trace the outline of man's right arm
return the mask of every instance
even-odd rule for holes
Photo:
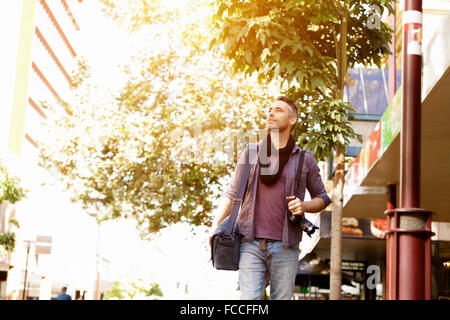
[[[220,204],[216,212],[216,215],[207,238],[208,244],[211,245],[211,243],[212,237],[219,224],[230,214],[232,205],[233,204],[233,200],[225,196],[223,196]]]
[[[221,201],[215,215],[215,218],[212,225],[209,240],[211,240],[212,235],[216,229],[219,224],[230,214],[233,202],[233,198],[234,199],[237,193],[240,181],[245,164],[246,149],[241,154],[237,163],[234,174],[232,175],[228,189],[224,193]]]
[[[233,200],[229,198],[224,196],[216,212],[216,215],[211,228],[213,234],[219,224],[230,214],[232,205],[233,204]]]

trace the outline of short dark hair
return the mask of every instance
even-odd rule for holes
[[[276,101],[282,101],[288,104],[291,109],[292,113],[294,113],[296,117],[296,122],[292,128],[291,132],[294,129],[298,121],[298,109],[295,103],[287,97],[285,96],[280,96],[278,97],[277,97]]]

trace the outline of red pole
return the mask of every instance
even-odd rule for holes
[[[427,238],[425,244],[425,299],[427,300],[431,300],[432,296],[431,279],[432,275],[431,264],[432,253],[431,252],[431,236]],[[426,222],[426,228],[427,230],[431,230],[431,215],[428,215]]]
[[[397,246],[396,235],[390,233],[391,225],[395,220],[388,213],[387,217],[388,229],[388,234],[386,240],[386,299],[389,300],[394,299],[394,288],[396,284],[394,271],[397,265],[395,260],[396,256],[395,250]],[[389,87],[388,100],[390,103],[395,95],[396,91],[396,22],[396,1],[392,1],[391,4],[394,9],[394,13],[391,17],[391,26],[394,31],[391,40],[390,49],[392,53],[389,57]],[[396,200],[396,184],[392,184],[388,186],[388,197],[387,210],[395,209],[397,205]]]
[[[22,300],[26,300],[27,298],[26,292],[27,282],[28,263],[29,257],[30,245],[30,241],[28,240],[26,240],[27,244],[27,250],[26,265],[24,277],[24,281],[23,294]]]
[[[396,239],[392,237],[392,233],[388,233],[386,240],[386,299],[388,300],[393,299],[393,293],[392,295],[394,281],[392,281],[393,277],[393,272],[396,267],[396,263],[393,259],[396,257],[394,249],[396,246]],[[396,185],[391,183],[388,187],[388,197],[387,210],[391,210],[396,208]],[[392,229],[391,228],[391,221],[396,221],[392,220],[390,215],[387,216],[388,230]]]
[[[398,242],[399,237],[398,233],[394,231],[394,238],[393,259],[392,257],[393,265],[393,300],[397,300],[398,298],[398,266],[399,240]],[[398,229],[399,227],[399,216],[397,212],[395,212],[394,215],[394,228]]]
[[[385,287],[386,293],[386,300],[390,300],[390,290],[391,286],[390,281],[390,264],[391,266],[390,257],[390,235],[388,235],[386,239],[386,289]],[[388,227],[390,224],[390,216],[387,217]]]
[[[99,291],[100,275],[98,271],[97,273],[97,278],[96,287],[95,300],[99,300]]]
[[[421,118],[421,44],[420,34],[422,25],[422,0],[406,0],[402,19],[403,25],[403,117],[401,138],[402,146],[401,169],[401,191],[400,208],[419,208],[420,190],[420,162]],[[424,299],[424,240],[411,233],[404,233],[399,235],[399,270],[398,279],[399,299]],[[400,220],[400,226],[407,229],[423,229],[419,219],[401,215]],[[417,35],[412,34],[417,31]]]
[[[388,101],[391,101],[395,95],[397,89],[396,86],[396,32],[395,34],[396,26],[396,17],[395,13],[396,5],[396,1],[392,1],[391,5],[392,5],[394,9],[394,13],[391,17],[391,26],[394,31],[391,40],[392,42],[390,46],[390,49],[392,53],[389,57],[388,64],[389,75],[388,80]]]
[[[405,6],[403,16],[403,100],[402,142],[402,150],[404,155],[401,159],[401,198],[400,202],[401,207],[419,208],[420,190],[420,166],[421,134],[421,38],[422,0],[405,0]],[[408,21],[417,21],[413,22],[408,23]],[[414,41],[416,37],[418,41]]]
[[[398,282],[399,284],[398,289],[399,291],[398,300],[425,300],[425,272],[424,263],[425,259],[424,250],[424,240],[413,234],[409,234],[405,233],[400,235],[399,240],[399,273]]]
[[[429,295],[425,293],[425,271],[429,268],[425,265],[430,262],[425,259],[425,245],[432,232],[427,227],[426,221],[430,218],[430,212],[420,209],[420,167],[421,145],[421,84],[422,20],[422,0],[405,0],[405,4],[402,21],[403,25],[403,109],[401,139],[400,208],[395,210],[399,216],[399,225],[394,232],[398,234],[398,273],[397,277],[398,285],[398,300],[422,300]]]

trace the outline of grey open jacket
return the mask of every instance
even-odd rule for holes
[[[250,150],[249,158],[250,164],[250,169],[246,192],[244,196],[241,208],[237,218],[237,225],[239,232],[246,240],[254,240],[254,217],[258,182],[259,162],[259,153],[263,140],[256,144],[249,144]],[[303,201],[307,188],[312,200],[313,198],[321,198],[325,203],[325,208],[329,205],[331,201],[326,192],[320,174],[320,170],[314,157],[311,152],[306,150],[299,189],[299,198]],[[286,164],[287,168],[286,185],[286,196],[294,195],[294,186],[295,178],[298,166],[299,157],[301,148],[297,145],[295,145],[290,156],[290,160]],[[241,152],[234,174],[231,179],[228,190],[224,192],[223,196],[233,199],[236,195],[244,166],[248,148]],[[292,247],[297,245],[302,239],[302,231],[291,223],[290,224],[286,213],[284,222],[282,239],[283,245]]]

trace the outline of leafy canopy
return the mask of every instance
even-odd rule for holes
[[[215,12],[212,28],[215,32],[211,45],[223,44],[226,56],[232,60],[235,70],[248,73],[258,72],[261,79],[271,80],[279,76],[290,84],[300,87],[306,91],[320,90],[324,94],[327,88],[335,92],[338,82],[338,62],[341,16],[336,7],[341,2],[333,0],[311,1],[292,0],[288,1],[280,0],[219,0],[214,2]],[[351,0],[345,13],[348,17],[347,52],[348,67],[352,68],[356,64],[374,64],[381,68],[382,57],[390,53],[389,46],[392,29],[382,21],[374,26],[372,21],[375,15],[374,8],[380,8],[376,12],[382,15],[386,10],[393,14],[391,0]]]
[[[212,4],[215,12],[211,27],[213,38],[210,43],[211,48],[223,48],[226,56],[232,61],[235,72],[242,72],[246,74],[257,74],[259,80],[267,82],[276,79],[282,79],[282,90],[300,106],[300,124],[293,133],[300,145],[312,151],[316,158],[322,160],[328,156],[337,145],[347,146],[352,138],[361,139],[350,126],[348,112],[353,110],[350,106],[342,101],[347,69],[359,64],[381,66],[383,57],[390,53],[389,46],[391,39],[392,29],[381,21],[381,15],[394,12],[390,0],[355,0],[347,1],[323,0],[319,1],[283,0],[218,0]],[[341,28],[346,17],[347,30]]]
[[[270,101],[270,85],[257,84],[257,80],[233,73],[230,63],[217,52],[208,50],[208,20],[212,9],[201,2],[194,2],[182,11],[175,9],[162,16],[154,7],[162,4],[155,1],[137,1],[127,1],[127,6],[119,7],[120,1],[105,1],[108,14],[115,18],[133,16],[119,21],[135,35],[139,34],[143,49],[124,67],[128,80],[120,92],[113,92],[110,99],[98,99],[99,92],[92,78],[86,78],[74,89],[77,99],[71,106],[72,116],[64,114],[50,121],[48,138],[40,141],[42,152],[42,165],[49,167],[58,166],[66,185],[85,205],[97,209],[100,220],[120,218],[135,218],[143,237],[179,221],[195,225],[210,224],[213,202],[221,193],[224,181],[233,169],[238,153],[243,149],[242,132],[255,132],[263,127],[264,111]],[[77,75],[89,75],[89,70],[81,63]]]
[[[20,180],[16,177],[11,175],[5,166],[0,162],[0,205],[2,206],[16,203],[25,197],[28,191],[24,189],[20,186]],[[0,256],[5,253],[4,251],[13,251],[15,247],[16,241],[16,236],[15,232],[7,232],[3,233],[0,233]],[[20,228],[19,222],[13,217],[8,218],[8,223],[15,226],[16,228]]]

